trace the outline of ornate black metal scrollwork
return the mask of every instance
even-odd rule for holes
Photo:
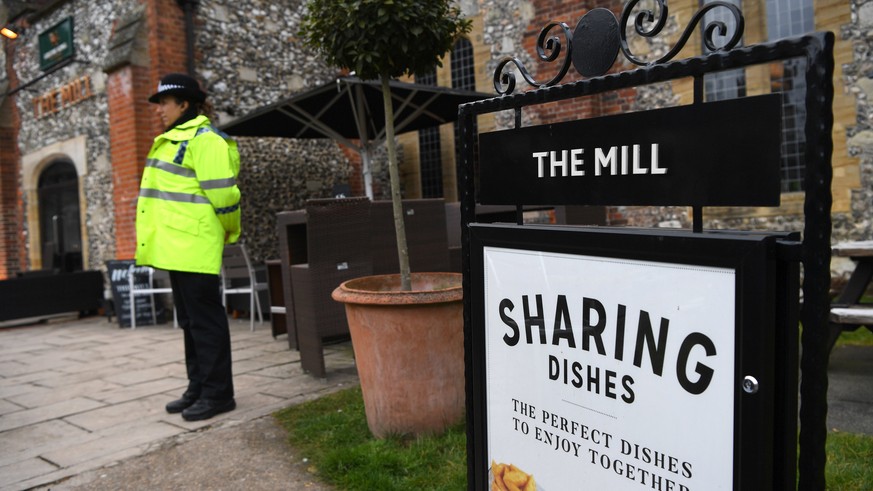
[[[645,61],[632,53],[627,42],[628,24],[640,0],[630,0],[623,8],[620,22],[616,22],[615,16],[611,11],[600,8],[591,10],[582,17],[576,27],[576,32],[572,33],[566,23],[553,21],[542,30],[538,38],[537,53],[540,60],[553,63],[565,50],[562,66],[556,76],[545,82],[537,82],[519,59],[514,57],[503,58],[496,68],[493,79],[496,92],[501,95],[511,94],[516,88],[516,77],[514,71],[504,69],[512,63],[528,84],[536,88],[553,86],[560,82],[568,71],[571,61],[581,76],[590,77],[604,75],[614,62],[613,50],[616,54],[619,49],[630,62],[642,66],[649,66],[670,61],[682,50],[696,27],[702,22],[704,15],[715,9],[727,9],[734,19],[734,31],[722,46],[716,46],[715,36],[727,37],[729,28],[725,22],[716,20],[709,23],[703,32],[703,43],[710,52],[731,50],[741,41],[744,30],[744,19],[741,11],[736,5],[723,1],[717,1],[706,4],[694,15],[674,47],[663,56],[655,60]],[[657,7],[657,15],[650,9],[641,9],[634,17],[634,30],[638,35],[648,38],[656,37],[665,27],[668,16],[667,0],[653,0]],[[564,51],[560,36],[550,36],[550,32],[557,27],[562,28],[567,47]]]
[[[549,81],[541,83],[536,81],[518,58],[508,57],[501,60],[495,71],[493,79],[495,90],[500,95],[512,93],[516,85],[515,73],[508,71],[504,72],[504,68],[510,63],[514,64],[527,83],[535,87],[551,86],[559,82],[566,74],[570,66],[572,47],[572,35],[568,25],[561,22],[550,22],[540,33],[537,44],[537,53],[540,60],[547,62],[555,61],[560,55],[563,50],[560,37],[556,36],[549,37],[549,32],[556,27],[560,27],[563,31],[567,46],[562,66],[556,76]]]
[[[741,12],[737,6],[727,2],[719,1],[709,3],[705,5],[694,15],[675,46],[666,54],[659,59],[648,62],[636,57],[629,49],[627,41],[627,25],[633,10],[641,0],[632,0],[625,5],[622,14],[620,24],[621,49],[627,59],[633,63],[642,66],[652,65],[668,61],[675,57],[685,45],[695,28],[701,21],[706,13],[718,8],[727,8],[736,21],[735,30],[732,35],[723,46],[715,46],[714,35],[717,30],[720,36],[727,36],[728,27],[721,21],[714,21],[709,24],[704,31],[703,42],[709,51],[729,50],[736,46],[741,39],[744,31],[744,19]],[[665,0],[655,0],[658,6],[658,16],[656,21],[654,13],[649,9],[642,10],[635,16],[634,23],[635,32],[640,35],[649,38],[657,36],[665,26],[668,15],[668,8]],[[646,30],[645,24],[654,22],[650,29]]]

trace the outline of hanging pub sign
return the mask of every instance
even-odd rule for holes
[[[57,24],[38,35],[40,69],[44,71],[65,60],[72,58],[74,54],[73,31],[73,17],[68,17]]]
[[[685,230],[675,232],[478,224],[472,226],[473,351],[485,354],[473,372],[476,414],[482,414],[484,428],[475,462],[487,476],[488,489],[567,490],[571,489],[708,491],[768,488],[773,480],[775,372],[774,351],[778,320],[786,305],[775,307],[778,280],[774,245],[778,235],[745,233],[693,234]]]
[[[780,184],[781,99],[779,93],[757,96],[485,133],[480,134],[480,203],[487,204],[659,205],[690,206],[779,206]]]

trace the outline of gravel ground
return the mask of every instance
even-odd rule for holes
[[[333,491],[334,488],[318,482],[306,463],[305,458],[287,444],[285,431],[269,415],[258,419],[227,427],[210,429],[168,442],[161,447],[145,455],[120,462],[110,467],[84,473],[62,482],[38,489],[58,491],[111,490],[207,490],[211,491],[254,490],[288,490]]]

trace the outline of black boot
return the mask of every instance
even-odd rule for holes
[[[194,404],[198,400],[198,396],[189,394],[187,392],[182,395],[180,399],[175,400],[168,403],[165,408],[168,413],[173,414],[182,412]]]
[[[236,407],[234,399],[222,400],[199,399],[193,405],[182,411],[182,417],[187,421],[197,421],[211,418],[215,415],[233,410]]]

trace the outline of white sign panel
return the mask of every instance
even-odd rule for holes
[[[489,478],[519,482],[519,489],[546,491],[587,490],[641,490],[712,491],[733,489],[734,453],[735,271],[731,269],[488,247],[484,247],[484,270],[488,451]]]

